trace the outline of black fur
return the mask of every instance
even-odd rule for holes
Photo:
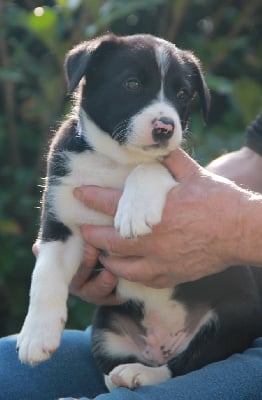
[[[60,241],[65,242],[71,234],[72,234],[70,229],[65,225],[61,222],[54,219],[54,217],[50,214],[48,214],[43,217],[45,221],[40,232],[39,238],[44,242],[60,240]]]
[[[139,36],[119,38],[113,35],[109,35],[99,39],[81,44],[70,52],[65,63],[65,68],[69,85],[69,90],[72,91],[84,76],[85,80],[80,91],[82,107],[86,110],[93,121],[105,132],[112,135],[119,121],[125,121],[127,125],[131,118],[140,111],[156,97],[160,89],[160,74],[155,55],[155,43],[150,35],[143,35],[143,44]],[[183,129],[185,129],[188,121],[190,102],[196,92],[199,96],[204,120],[206,121],[210,102],[209,92],[206,85],[198,62],[191,52],[181,50],[173,46],[166,50],[170,55],[172,60],[168,69],[164,89],[166,98],[176,107],[181,119]],[[125,88],[125,82],[131,77],[137,78],[141,84],[141,90],[132,93]],[[178,92],[184,91],[183,95],[178,98]],[[125,143],[125,138],[121,137],[120,142]]]
[[[51,241],[60,240],[64,242],[71,236],[72,232],[67,226],[57,219],[57,218],[51,211],[51,204],[50,193],[52,193],[52,186],[59,185],[60,178],[69,174],[70,172],[69,162],[67,152],[77,153],[81,153],[87,150],[92,151],[92,147],[83,136],[77,125],[77,121],[72,117],[63,124],[57,134],[53,142],[49,153],[48,160],[49,160],[48,164],[47,179],[45,189],[43,196],[42,225],[39,234],[39,239],[44,242]]]

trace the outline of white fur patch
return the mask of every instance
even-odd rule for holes
[[[111,391],[120,386],[129,388],[130,389],[134,389],[140,386],[149,385],[154,385],[159,384],[166,381],[171,378],[170,371],[167,366],[155,367],[149,367],[138,363],[132,364],[123,364],[114,368],[109,375],[105,377],[105,381],[107,388]]]
[[[19,357],[21,361],[26,363],[35,364],[45,360],[58,348],[62,331],[67,317],[67,311],[66,304],[68,293],[68,287],[81,262],[83,242],[81,236],[76,234],[68,239],[66,243],[59,241],[48,242],[40,245],[37,260],[33,274],[30,295],[30,303],[28,313],[21,331],[18,337],[17,344],[19,348]]]
[[[164,94],[164,80],[170,64],[170,57],[168,53],[166,44],[164,42],[163,44],[159,43],[161,44],[157,47],[155,49],[156,58],[158,66],[160,71],[161,77],[161,86],[159,96],[159,101],[163,101],[165,97]]]
[[[80,154],[68,153],[69,165],[71,172],[60,180],[60,184],[52,188],[53,205],[54,211],[58,218],[72,229],[85,223],[100,225],[112,225],[114,221],[112,217],[99,213],[86,207],[74,197],[73,192],[74,188],[84,185],[93,185],[118,189],[122,189],[126,178],[133,167],[132,165],[123,165],[120,167],[118,163],[103,155],[93,152],[85,152]]]

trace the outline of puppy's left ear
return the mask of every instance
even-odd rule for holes
[[[64,65],[66,78],[67,80],[69,93],[71,94],[75,89],[84,75],[86,71],[92,52],[90,50],[89,42],[83,42],[78,45],[71,50],[69,52],[66,57]]]
[[[210,106],[211,100],[210,93],[208,88],[201,70],[199,65],[195,65],[194,77],[196,84],[196,90],[199,96],[202,113],[203,119],[205,123],[207,123]]]
[[[185,53],[186,57],[186,61],[188,64],[190,68],[191,72],[192,82],[199,97],[200,101],[201,109],[204,122],[207,123],[208,115],[210,107],[211,99],[209,91],[203,75],[199,60],[196,58],[192,52],[186,51]]]
[[[79,83],[82,78],[86,75],[88,66],[90,62],[92,57],[98,52],[105,54],[109,54],[121,40],[117,36],[110,33],[105,35],[98,37],[89,41],[82,42],[71,50],[69,52],[66,57],[64,65],[66,78],[67,79],[69,92],[71,94],[75,90]]]

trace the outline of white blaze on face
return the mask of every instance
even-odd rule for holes
[[[182,129],[179,115],[175,107],[166,99],[164,91],[164,83],[170,63],[170,55],[165,41],[159,39],[158,45],[155,49],[155,54],[160,73],[160,90],[155,99],[152,99],[152,102],[133,117],[130,124],[130,135],[128,139],[128,144],[147,151],[157,151],[157,144],[154,139],[152,133],[154,121],[155,121],[163,117],[173,120],[174,124],[174,132],[172,137],[168,141],[166,148],[158,149],[160,153],[166,152],[167,154],[179,146],[182,139]]]
[[[160,43],[159,47],[156,48],[155,51],[157,63],[160,71],[161,77],[161,86],[159,96],[159,100],[164,100],[164,81],[170,62],[170,58],[166,45]]]

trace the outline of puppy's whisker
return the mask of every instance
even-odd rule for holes
[[[123,120],[115,126],[114,130],[113,128],[112,137],[114,139],[118,139],[118,141],[126,137],[126,135],[129,130],[129,121],[130,120],[127,119]]]
[[[122,125],[117,127],[117,129],[114,129],[113,133],[112,134],[112,138],[114,138],[114,139],[120,136],[125,133],[126,133],[127,129],[125,125],[124,124]]]

